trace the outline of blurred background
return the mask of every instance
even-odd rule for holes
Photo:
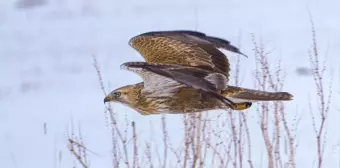
[[[314,82],[311,73],[308,53],[312,46],[311,15],[314,21],[321,62],[325,61],[327,68],[325,72],[325,89],[327,90],[331,80],[333,84],[332,105],[328,120],[324,154],[325,158],[324,167],[339,167],[340,150],[339,145],[339,108],[336,103],[339,99],[339,85],[340,21],[340,1],[332,0],[319,1],[313,0],[294,0],[284,1],[262,0],[255,1],[241,0],[162,0],[128,0],[122,1],[109,0],[1,0],[0,6],[0,168],[28,168],[71,167],[76,163],[67,148],[67,137],[73,127],[76,133],[80,127],[86,147],[98,155],[89,154],[91,167],[112,167],[111,137],[103,103],[104,96],[100,88],[97,74],[93,65],[93,55],[96,57],[102,73],[107,91],[125,85],[142,81],[136,74],[120,70],[119,66],[126,61],[143,61],[142,57],[127,44],[131,37],[148,31],[184,29],[201,31],[207,34],[227,39],[250,57],[240,57],[241,68],[240,77],[243,87],[254,87],[253,75],[255,66],[252,35],[265,46],[266,51],[270,52],[269,59],[274,68],[281,59],[282,67],[286,74],[283,90],[295,94],[294,101],[286,103],[288,121],[292,121],[295,116],[300,116],[297,132],[296,145],[297,149],[296,156],[297,167],[311,167],[316,164],[316,154],[315,135],[312,125],[312,118],[309,112],[309,103],[315,105],[316,101]],[[137,133],[142,139],[148,139],[156,144],[161,143],[160,116],[142,116],[133,110],[120,104],[112,104],[122,127],[126,118],[137,123]],[[167,115],[169,134],[174,144],[181,143],[176,132],[183,129],[181,115]],[[255,136],[261,134],[258,122],[258,114],[254,109],[247,112],[252,123],[253,144],[263,144],[263,138]],[[266,162],[264,145],[255,145],[252,153],[255,167],[262,167]],[[238,55],[231,53],[228,57],[234,66]]]

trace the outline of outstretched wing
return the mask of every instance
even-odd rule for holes
[[[228,88],[226,90],[222,91],[222,95],[226,96],[227,97],[231,100],[236,103],[248,102],[267,101],[288,101],[293,99],[293,95],[287,92],[273,92],[257,90],[253,89],[249,89],[240,87],[232,86],[228,86]]]
[[[194,88],[202,91],[208,94],[212,95],[229,106],[234,107],[236,106],[233,102],[219,94],[221,90],[226,89],[227,85],[225,76],[219,73],[199,68],[170,64],[157,64],[142,62],[128,62],[121,65],[121,68],[127,70],[132,71],[138,74],[143,78],[145,90],[142,92],[150,92],[148,93],[154,96],[157,96],[166,94],[168,96],[178,89],[185,86]],[[163,91],[166,90],[166,93]]]
[[[121,65],[121,69],[127,70],[135,73],[142,77],[144,83],[144,87],[141,92],[147,96],[148,97],[166,97],[171,96],[178,91],[179,88],[185,87],[185,85],[178,82],[170,78],[165,77],[152,72],[142,67],[141,68],[142,64],[136,63],[128,62]]]
[[[129,45],[135,49],[143,56],[146,61],[150,63],[165,64],[174,64],[190,66],[201,67],[205,67],[209,68],[213,71],[221,73],[226,76],[227,81],[228,83],[229,77],[230,66],[229,61],[225,55],[217,48],[223,48],[227,50],[242,54],[237,47],[231,45],[229,41],[215,37],[208,36],[201,32],[180,30],[178,31],[161,31],[149,32],[138,35],[134,37],[129,40]]]

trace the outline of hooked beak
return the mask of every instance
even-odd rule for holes
[[[105,97],[104,100],[104,104],[107,102],[109,102],[113,100],[111,96],[109,96],[109,95]]]

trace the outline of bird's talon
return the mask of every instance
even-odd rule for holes
[[[235,108],[233,109],[236,110],[244,110],[250,108],[252,104],[251,102],[246,102],[244,103],[237,103]]]

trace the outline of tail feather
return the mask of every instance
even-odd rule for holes
[[[228,89],[225,90],[221,93],[225,96],[241,100],[248,101],[288,101],[293,99],[293,95],[287,92],[272,92],[256,90],[238,87],[232,86],[228,86]]]

